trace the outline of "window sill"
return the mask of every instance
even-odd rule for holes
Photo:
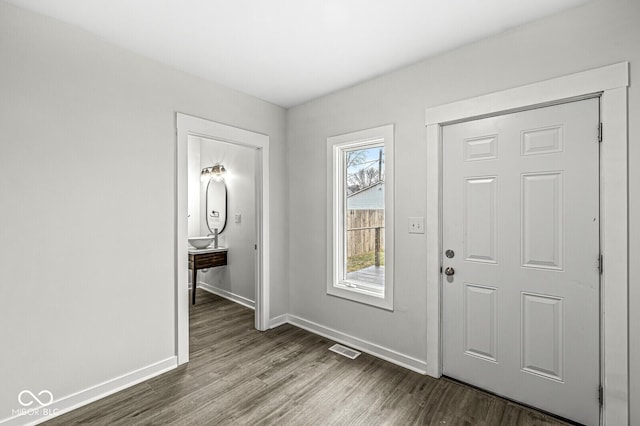
[[[342,283],[338,283],[333,285],[329,285],[327,289],[327,294],[337,297],[380,308],[389,311],[393,311],[393,302],[390,297],[385,297],[383,294],[372,291],[365,288],[348,286]]]

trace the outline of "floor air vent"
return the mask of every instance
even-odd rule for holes
[[[348,358],[353,359],[357,358],[361,353],[350,348],[343,346],[339,344],[336,344],[329,348],[329,350],[330,350],[344,356]]]

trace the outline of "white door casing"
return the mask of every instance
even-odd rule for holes
[[[443,248],[448,254],[443,259],[443,266],[450,274],[443,279],[443,373],[504,396],[584,424],[599,424],[599,201],[598,142],[599,97],[579,101],[443,126]]]
[[[442,374],[441,329],[441,292],[440,269],[442,258],[441,212],[442,164],[442,127],[447,124],[478,118],[518,111],[536,106],[550,105],[599,93],[601,98],[600,118],[604,127],[603,141],[600,145],[600,215],[601,251],[604,257],[601,279],[601,372],[603,391],[602,424],[615,425],[629,423],[628,341],[628,247],[628,230],[627,107],[627,88],[629,84],[629,63],[624,62],[615,64],[431,108],[426,109],[427,171],[427,212],[426,216],[427,254],[427,373],[436,378]]]
[[[181,113],[176,113],[176,122],[175,219],[175,276],[176,352],[179,365],[188,362],[189,356],[188,252],[187,213],[187,197],[188,193],[187,182],[187,144],[189,136],[203,137],[256,149],[256,231],[257,235],[256,250],[255,328],[262,331],[269,329],[270,307],[269,219],[269,136]]]

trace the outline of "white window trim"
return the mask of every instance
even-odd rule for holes
[[[327,138],[327,294],[393,311],[394,275],[394,167],[394,124],[378,127]],[[343,260],[342,253],[344,249],[343,237],[340,233],[344,200],[340,196],[342,191],[340,186],[344,180],[341,169],[342,160],[340,154],[345,146],[354,147],[359,145],[364,146],[377,142],[383,142],[385,151],[385,277],[384,296],[371,291],[367,291],[366,286],[350,287],[338,278],[341,270],[339,263]]]
[[[601,203],[601,247],[604,265],[601,280],[601,381],[603,388],[602,425],[626,425],[629,419],[628,308],[628,177],[627,88],[629,84],[629,62],[619,63],[427,109],[426,113],[427,175],[427,218],[426,222],[427,246],[427,374],[439,378],[442,373],[441,333],[441,278],[440,269],[442,256],[441,213],[442,163],[442,126],[451,123],[551,104],[596,93],[601,93],[601,121],[603,125],[603,141],[601,145],[600,197]]]

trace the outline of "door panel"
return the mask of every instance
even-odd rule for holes
[[[496,177],[484,177],[480,178],[465,178],[464,199],[464,207],[465,213],[463,227],[465,236],[464,243],[465,260],[475,262],[481,262],[496,263],[496,241],[497,219],[496,190]]]
[[[464,349],[466,354],[476,356],[491,361],[496,361],[497,333],[496,335],[497,317],[496,288],[465,283],[464,306],[464,313],[465,317],[464,328]]]
[[[562,270],[563,244],[563,227],[564,223],[563,208],[564,191],[563,184],[563,172],[550,172],[546,173],[522,174],[521,192],[522,196],[521,209],[521,242],[522,266],[527,267]]]
[[[563,381],[564,358],[563,317],[563,299],[549,296],[522,293],[521,321],[522,327],[522,346],[521,350],[522,358],[521,370],[523,371],[560,381]]]
[[[597,268],[599,252],[599,146],[597,138],[599,99],[586,100],[450,125],[443,128],[443,250],[452,249],[454,257],[443,257],[443,266],[453,268],[453,275],[443,276],[443,370],[444,374],[507,397],[585,424],[599,424],[599,273]]]

